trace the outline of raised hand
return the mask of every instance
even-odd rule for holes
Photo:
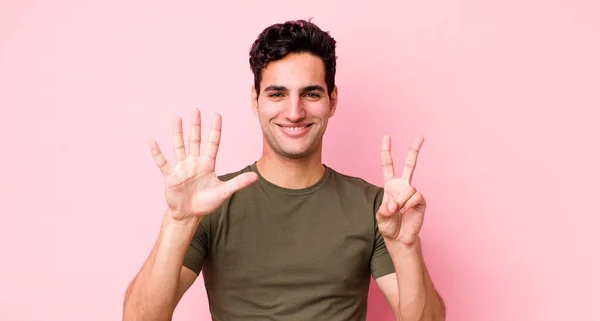
[[[404,165],[402,176],[395,177],[392,157],[391,152],[391,138],[388,136],[384,136],[382,142],[381,156],[384,181],[384,195],[382,203],[376,215],[380,232],[384,238],[400,241],[403,245],[410,246],[414,244],[423,225],[426,206],[425,200],[423,196],[411,183],[417,161],[418,154],[425,138],[421,136],[414,142],[410,149]]]
[[[213,211],[235,192],[249,185],[258,179],[256,173],[250,172],[241,174],[225,182],[221,181],[215,173],[215,163],[221,136],[221,117],[218,113],[214,115],[210,132],[207,142],[200,151],[201,139],[201,120],[199,109],[193,109],[191,115],[191,130],[189,138],[189,150],[187,154],[184,142],[181,117],[177,117],[173,122],[173,141],[176,164],[173,168],[167,161],[161,151],[156,141],[152,140],[149,146],[156,163],[164,177],[165,189],[168,211],[173,218],[178,220],[205,215]]]

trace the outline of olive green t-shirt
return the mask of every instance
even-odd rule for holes
[[[375,278],[395,272],[384,242],[377,228],[375,213],[382,200],[383,189],[358,178],[344,175],[325,165],[325,173],[317,183],[304,189],[286,189],[277,186],[262,178],[254,163],[239,171],[221,176],[221,180],[227,180],[243,172],[254,171],[259,175],[259,180],[234,194],[215,211],[203,218],[184,258],[184,266],[199,274],[202,270],[213,321],[275,320],[298,320],[357,321],[366,319],[367,299],[371,275]]]

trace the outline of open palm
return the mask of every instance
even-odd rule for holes
[[[181,117],[177,117],[173,122],[173,141],[176,164],[174,167],[169,164],[162,153],[156,141],[151,141],[150,149],[157,165],[161,171],[164,177],[166,199],[169,211],[173,217],[178,220],[190,217],[203,216],[215,210],[230,196],[235,192],[249,185],[258,179],[256,173],[250,172],[241,174],[225,182],[221,181],[215,173],[215,166],[221,135],[221,116],[217,113],[213,118],[212,125],[207,142],[200,151],[201,139],[201,120],[199,109],[194,109],[191,116],[192,120],[189,141],[189,153],[187,153],[184,142]]]
[[[423,225],[426,206],[425,200],[423,196],[412,184],[412,179],[416,165],[418,154],[424,140],[422,136],[417,139],[413,144],[405,161],[403,175],[395,178],[393,162],[391,154],[391,138],[388,136],[383,136],[381,155],[384,180],[384,194],[382,203],[376,215],[380,232],[384,238],[400,241],[404,245],[410,246],[414,244]]]

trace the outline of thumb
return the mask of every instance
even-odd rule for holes
[[[384,221],[388,219],[398,211],[398,204],[394,201],[389,201],[387,202],[385,201],[381,203],[381,204],[376,215],[378,220],[384,220]]]
[[[225,182],[221,186],[222,192],[226,198],[231,196],[232,194],[241,189],[244,188],[258,180],[257,174],[253,172],[247,172],[239,175]]]

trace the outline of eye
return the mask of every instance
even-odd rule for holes
[[[322,96],[318,93],[313,93],[315,92],[306,94],[306,96],[313,99],[317,99],[321,97]]]
[[[273,98],[279,98],[283,97],[283,94],[279,92],[273,92],[275,93],[270,93],[268,96],[268,97]]]

